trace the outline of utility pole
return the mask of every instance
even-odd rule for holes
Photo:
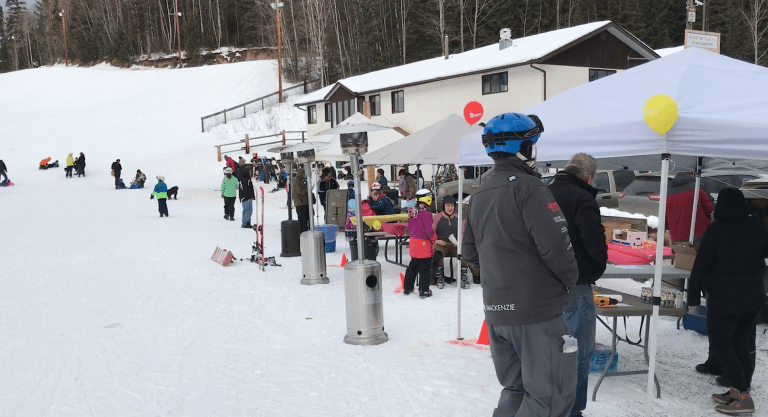
[[[703,0],[703,7],[702,26],[702,30],[704,31],[708,31],[708,6],[709,0]]]
[[[690,12],[691,9],[695,10],[694,4],[694,0],[687,0],[687,13],[691,13]],[[692,23],[690,19],[686,19],[686,29],[691,31],[692,27]]]
[[[272,3],[271,6],[276,12],[277,35],[278,67],[279,101],[281,104],[283,101],[282,76],[281,46],[281,39],[280,16],[280,8],[284,6],[283,1],[278,3]]]
[[[178,10],[178,0],[174,0],[175,14],[175,20],[177,39],[178,50],[179,64],[179,68],[183,68],[181,49],[180,41],[180,37],[179,18],[181,14]]]
[[[65,12],[63,8],[59,14],[62,20],[62,25],[64,41],[65,66],[68,66],[68,61],[67,40],[66,30],[65,17]]]

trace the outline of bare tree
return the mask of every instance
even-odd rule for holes
[[[329,82],[325,68],[325,61],[324,57],[325,53],[326,37],[326,30],[329,14],[329,0],[306,0],[303,5],[305,9],[304,13],[306,17],[308,30],[310,50],[310,55],[315,59],[320,72],[321,85],[325,86]]]
[[[402,34],[402,61],[404,65],[406,62],[407,29],[407,18],[408,12],[410,8],[412,0],[400,0],[400,15]]]
[[[472,38],[472,48],[474,49],[476,45],[478,28],[488,20],[498,8],[499,2],[492,0],[474,0],[474,10],[471,23],[469,21],[469,27]]]
[[[568,27],[571,27],[571,21],[572,15],[575,9],[579,4],[581,0],[569,0],[568,9]]]
[[[768,0],[748,0],[745,8],[741,10],[747,24],[750,36],[752,40],[752,44],[754,55],[754,63],[759,64],[768,52],[768,47],[766,47],[766,32],[768,32]]]

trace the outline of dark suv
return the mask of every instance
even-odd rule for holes
[[[637,213],[647,216],[658,216],[660,193],[660,175],[656,173],[640,175],[619,194],[618,210],[630,213]],[[701,180],[701,187],[711,198],[714,204],[717,199],[717,194],[726,187],[739,188],[746,181],[761,178],[763,174],[751,173],[733,173],[721,170],[717,170],[712,172],[703,174]],[[675,177],[670,175],[668,181]]]

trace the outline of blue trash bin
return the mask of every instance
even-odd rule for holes
[[[336,238],[339,229],[337,225],[315,225],[315,230],[323,232],[324,236],[325,244],[325,252],[330,253],[335,252],[336,248]]]

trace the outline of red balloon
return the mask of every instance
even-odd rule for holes
[[[464,117],[468,124],[473,125],[481,119],[483,115],[483,108],[480,103],[475,101],[470,101],[464,108]]]

